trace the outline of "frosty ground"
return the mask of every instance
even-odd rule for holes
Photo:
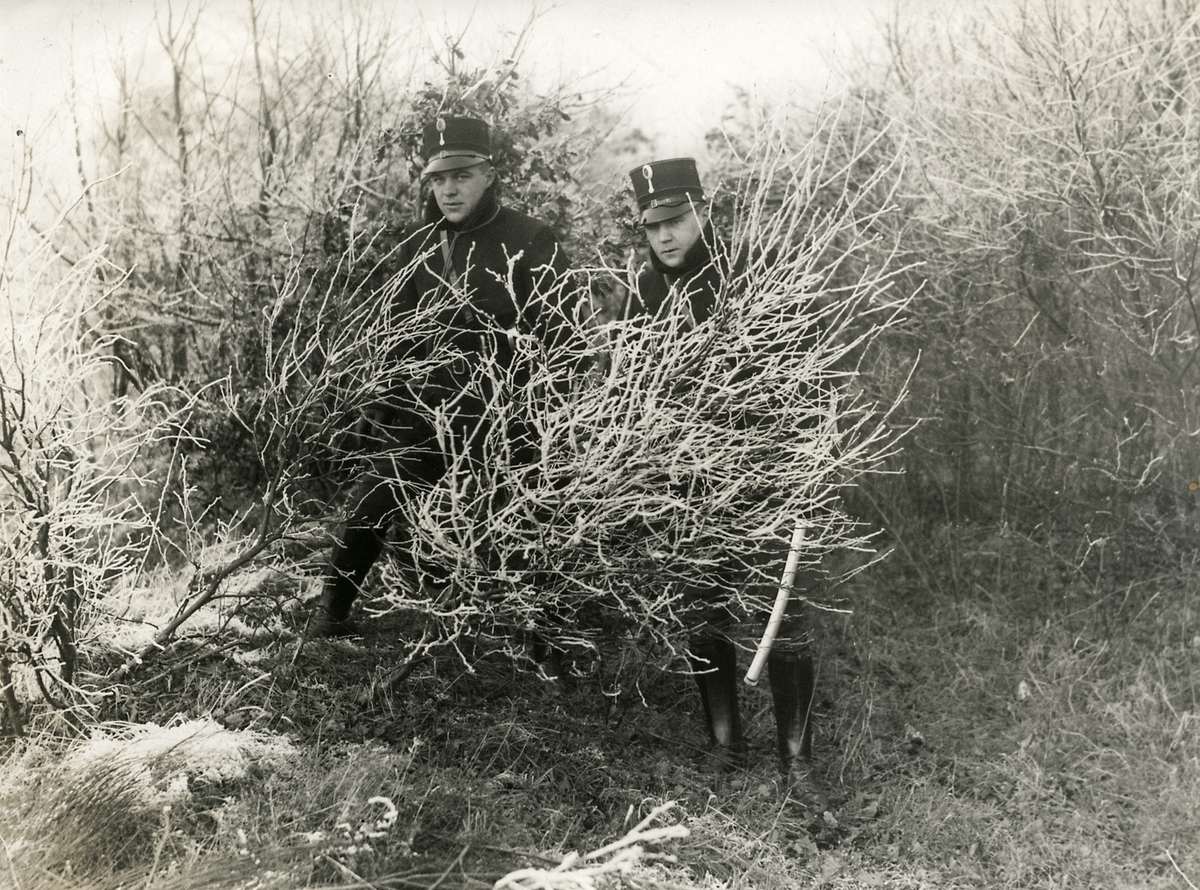
[[[44,717],[27,740],[7,741],[0,828],[8,861],[0,871],[14,887],[486,887],[521,868],[552,872],[571,852],[597,851],[668,801],[653,825],[682,825],[687,836],[647,845],[609,877],[585,874],[586,861],[542,880],[542,886],[735,887],[1187,887],[1200,871],[1200,741],[1197,731],[1196,571],[1178,559],[1144,566],[1139,578],[1110,579],[1103,590],[1057,561],[1051,543],[957,527],[895,552],[842,589],[853,615],[819,617],[819,745],[808,788],[791,793],[776,781],[769,693],[749,688],[742,702],[751,751],[746,767],[724,772],[709,758],[692,679],[645,666],[629,641],[576,663],[574,680],[550,685],[505,657],[477,651],[422,662],[397,684],[389,684],[409,630],[397,616],[370,621],[363,639],[302,642],[304,582],[285,580],[233,624],[203,626],[141,671],[124,694],[105,705],[104,743],[56,738]]]

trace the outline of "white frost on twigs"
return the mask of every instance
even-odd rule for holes
[[[679,824],[650,828],[651,824],[677,805],[673,800],[657,807],[623,837],[615,842],[583,855],[574,852],[567,854],[559,865],[551,869],[527,868],[514,871],[499,879],[493,886],[493,890],[596,890],[604,879],[620,875],[627,875],[638,865],[650,858],[664,858],[659,854],[648,853],[647,847],[688,837],[689,833],[686,827]]]
[[[578,313],[560,318],[558,343],[551,349],[521,338],[510,361],[499,348],[462,358],[453,335],[431,335],[432,348],[407,370],[409,380],[455,367],[461,379],[452,404],[484,419],[467,445],[445,404],[414,386],[392,394],[395,417],[424,419],[450,454],[449,472],[431,487],[403,482],[399,526],[407,531],[384,578],[386,608],[420,614],[436,627],[429,648],[479,633],[504,639],[508,628],[568,628],[580,644],[619,626],[666,644],[687,623],[690,591],[713,589],[740,615],[768,612],[794,523],[802,515],[808,532],[802,565],[815,571],[826,553],[845,548],[870,550],[869,539],[840,505],[841,489],[874,468],[897,443],[885,407],[866,403],[855,393],[854,357],[897,317],[906,300],[890,293],[897,270],[878,268],[866,258],[867,232],[885,210],[859,196],[890,187],[893,170],[861,171],[865,144],[838,161],[810,146],[797,151],[769,140],[733,195],[734,229],[710,247],[725,270],[712,316],[695,322],[687,300],[676,300],[655,318],[616,319],[596,327]],[[408,330],[435,331],[448,307],[432,299],[404,318]],[[413,460],[413,447],[382,438],[373,457],[387,468]],[[638,287],[630,271],[592,269],[590,284]],[[571,302],[566,279],[543,296],[543,317]],[[423,584],[411,578],[413,565],[430,568]]]

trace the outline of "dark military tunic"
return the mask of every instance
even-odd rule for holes
[[[408,230],[399,248],[395,267],[408,275],[389,306],[399,326],[421,304],[441,306],[436,342],[413,338],[402,345],[406,354],[420,358],[435,356],[437,367],[419,379],[394,381],[388,405],[377,419],[375,432],[388,456],[373,458],[350,494],[350,513],[332,558],[333,571],[358,585],[382,548],[384,534],[406,496],[406,485],[433,485],[446,473],[447,457],[429,418],[428,407],[448,404],[452,436],[476,458],[484,434],[483,405],[490,393],[479,390],[492,384],[490,375],[475,375],[475,365],[486,356],[505,369],[513,363],[512,333],[538,335],[550,349],[568,325],[564,325],[572,295],[565,287],[557,297],[555,284],[568,268],[568,258],[549,227],[522,213],[501,206],[492,187],[473,214],[457,226],[446,221],[431,195],[424,223]],[[532,447],[518,425],[508,431],[516,452]],[[444,300],[448,281],[453,283],[466,300]],[[515,386],[529,378],[516,369]]]
[[[452,424],[457,435],[478,441],[483,402],[491,396],[494,375],[476,375],[477,365],[486,358],[504,369],[512,368],[514,336],[532,334],[552,349],[563,335],[573,296],[568,288],[558,288],[570,262],[551,229],[534,218],[501,205],[490,188],[474,213],[457,226],[446,221],[431,195],[426,211],[426,222],[408,229],[397,252],[396,268],[411,271],[393,299],[392,309],[399,324],[421,306],[439,306],[436,337],[407,340],[402,348],[409,357],[438,359],[436,366],[421,378],[397,381],[383,419],[391,441],[424,448],[424,465],[416,474],[430,483],[440,474],[443,463],[435,445],[435,435],[424,410],[415,410],[417,401],[430,407],[453,401]],[[516,368],[513,382],[518,388],[528,380],[528,369]],[[447,289],[452,285],[456,295],[447,299]]]
[[[402,267],[424,255],[428,255],[398,294],[401,310],[414,310],[421,299],[442,289],[445,281],[455,281],[470,297],[471,301],[443,320],[455,332],[456,344],[466,349],[480,349],[485,332],[497,328],[544,335],[555,327],[555,319],[548,316],[563,311],[562,305],[548,310],[540,297],[547,295],[555,281],[564,275],[570,262],[549,226],[523,213],[501,206],[492,190],[488,191],[473,215],[456,226],[444,219],[431,197],[427,216],[433,219],[408,231],[400,247],[399,260]],[[506,286],[511,277],[512,294]]]
[[[550,227],[527,215],[500,205],[493,190],[489,190],[474,213],[456,227],[443,218],[431,196],[424,223],[409,230],[399,248],[398,268],[417,267],[396,295],[394,308],[400,320],[424,301],[443,295],[449,281],[468,296],[468,301],[445,307],[440,316],[438,348],[458,350],[462,358],[442,366],[424,380],[404,382],[425,390],[420,396],[433,404],[458,394],[471,376],[473,358],[485,354],[494,358],[501,367],[510,367],[513,359],[513,334],[532,334],[553,348],[565,325],[571,294],[565,288],[560,299],[554,292],[570,262]],[[428,356],[432,343],[414,340],[407,345],[413,355]]]
[[[701,236],[685,254],[683,263],[675,269],[667,266],[650,250],[650,264],[638,275],[638,291],[629,295],[625,312],[625,318],[660,318],[674,304],[686,300],[694,323],[699,324],[711,318],[726,297],[727,283],[737,278],[736,270],[743,268],[745,255],[741,254],[729,261],[710,224],[706,226]],[[730,564],[714,569],[707,581],[699,580],[685,596],[686,611],[700,637],[725,634],[736,619],[726,604],[729,592],[740,584],[741,571]],[[801,603],[794,599],[789,602],[786,622],[778,644],[781,651],[804,637],[801,625]],[[732,405],[729,422],[740,427],[757,423],[761,419]],[[755,374],[754,356],[729,357],[729,361],[739,364],[738,376]],[[811,592],[819,581],[815,573],[801,569],[801,583]],[[769,563],[782,562],[774,551],[761,555]]]

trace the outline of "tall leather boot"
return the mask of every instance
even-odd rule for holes
[[[798,765],[800,759],[811,760],[812,754],[814,683],[814,665],[810,655],[786,651],[773,651],[768,658],[768,671],[776,723],[779,763],[784,776],[788,777]]]
[[[383,532],[377,529],[361,527],[350,527],[345,529],[339,541],[334,547],[321,596],[314,614],[311,626],[311,635],[325,638],[356,635],[361,631],[349,618],[351,606],[369,569],[382,550],[383,544]]]
[[[744,753],[745,749],[737,697],[736,648],[731,641],[718,638],[701,638],[690,643],[689,660],[699,688],[711,741],[719,750],[728,755],[731,762]]]
[[[314,614],[311,628],[312,636],[327,638],[356,635],[360,630],[355,623],[349,620],[350,609],[359,589],[353,578],[335,569],[331,569],[326,577],[321,596]]]

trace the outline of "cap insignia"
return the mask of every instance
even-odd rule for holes
[[[651,165],[647,164],[642,167],[641,170],[642,174],[646,180],[648,188],[648,194],[654,194],[653,175],[653,169]]]
[[[446,129],[446,122],[444,118],[438,117],[436,121],[436,128],[439,134],[439,145],[444,147],[445,143],[444,133]]]

